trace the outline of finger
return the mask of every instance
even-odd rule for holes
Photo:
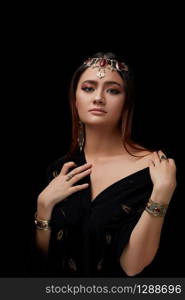
[[[168,162],[168,159],[164,152],[161,150],[159,150],[158,153],[160,161],[160,162],[164,161]],[[161,157],[163,157],[167,158],[165,159]],[[162,159],[161,160],[161,158],[162,158]]]
[[[154,151],[154,163],[157,167],[160,163],[160,160],[159,155],[157,151]]]
[[[69,191],[73,193],[74,192],[76,192],[86,188],[89,186],[89,183],[84,183],[86,184],[76,185],[69,188]]]
[[[60,172],[61,175],[66,175],[67,171],[68,173],[69,168],[70,168],[76,165],[76,163],[74,162],[68,162],[64,164]]]
[[[73,169],[72,173],[74,174],[72,175],[75,175],[82,172],[83,171],[90,168],[91,166],[92,168],[92,164],[91,163],[87,163],[85,164],[74,169]]]
[[[171,158],[168,158],[169,163],[173,166],[176,167],[175,160]]]
[[[159,157],[164,156],[167,158],[166,154],[161,150],[158,151]]]
[[[175,165],[175,160],[171,158],[168,158],[169,162],[174,163]]]
[[[149,159],[148,164],[149,168],[151,168],[155,167],[155,163],[154,162],[152,159]]]
[[[84,177],[90,174],[92,170],[93,169],[89,169],[84,171],[83,172],[76,174],[70,179],[70,183],[73,184],[75,183]]]

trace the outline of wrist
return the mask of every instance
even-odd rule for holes
[[[157,186],[154,186],[152,191],[151,196],[150,196],[153,201],[162,205],[168,205],[171,199],[173,193],[168,189]]]
[[[49,204],[47,204],[47,202],[42,199],[43,198],[38,197],[37,204],[37,216],[39,219],[50,220],[53,208],[53,205]]]

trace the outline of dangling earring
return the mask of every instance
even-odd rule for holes
[[[125,124],[123,120],[121,120],[121,132],[122,138],[124,138],[125,132]]]
[[[80,152],[81,152],[84,144],[84,131],[83,124],[80,120],[79,123],[79,130],[78,139],[78,143],[80,148]]]

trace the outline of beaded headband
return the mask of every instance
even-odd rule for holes
[[[106,68],[112,71],[128,71],[128,66],[123,62],[118,62],[118,61],[114,59],[100,58],[89,58],[83,63],[89,67],[96,68],[98,68],[97,77],[101,78],[105,77],[106,74],[105,71]]]

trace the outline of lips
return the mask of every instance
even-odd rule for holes
[[[102,109],[97,109],[95,108],[88,111],[93,111],[102,112],[106,113],[106,111]]]

